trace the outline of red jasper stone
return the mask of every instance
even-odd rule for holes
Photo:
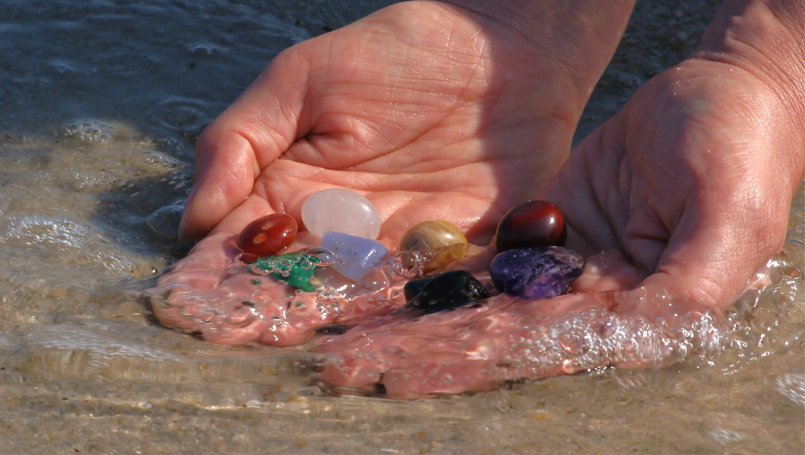
[[[277,255],[289,247],[293,242],[298,231],[297,223],[294,218],[282,213],[276,213],[257,219],[245,227],[238,240],[238,246],[244,253],[241,259],[245,262],[252,262],[261,257]]]
[[[558,207],[548,201],[529,201],[510,210],[500,221],[496,235],[496,247],[499,252],[516,249],[550,246],[564,246],[566,242],[567,232],[562,213]]]
[[[250,253],[242,253],[240,256],[240,261],[249,264],[255,262],[260,259],[260,256],[255,255]]]

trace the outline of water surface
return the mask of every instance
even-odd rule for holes
[[[296,453],[300,454],[451,453],[802,453],[805,418],[804,316],[802,284],[790,262],[780,261],[781,276],[773,287],[735,306],[739,332],[730,348],[714,359],[694,359],[661,371],[605,370],[539,381],[489,393],[407,402],[358,397],[337,397],[310,382],[309,357],[302,349],[236,349],[211,344],[156,326],[143,311],[136,294],[162,269],[185,254],[190,246],[175,240],[175,226],[192,177],[193,143],[200,130],[236,97],[276,53],[297,42],[338,27],[388,3],[381,1],[205,1],[0,1],[0,340],[0,453]],[[682,1],[640,3],[621,46],[582,119],[577,139],[612,114],[641,83],[690,52],[718,2]],[[801,187],[792,212],[787,253],[802,267],[805,200]]]

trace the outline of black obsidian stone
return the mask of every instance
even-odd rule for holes
[[[442,273],[433,277],[428,277],[408,282],[403,290],[407,301],[406,307],[414,308],[428,314],[453,309],[464,306],[477,304],[489,296],[483,285],[468,272],[461,270]]]
[[[425,285],[432,281],[436,275],[427,276],[413,280],[406,283],[404,287],[404,296],[407,302],[415,298],[421,292]]]

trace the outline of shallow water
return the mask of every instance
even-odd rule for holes
[[[192,145],[198,132],[250,82],[274,54],[291,44],[354,20],[388,2],[293,1],[268,5],[255,1],[46,1],[0,2],[0,248],[0,453],[348,453],[756,453],[803,453],[805,418],[805,315],[801,280],[783,274],[775,286],[736,305],[733,317],[738,328],[732,346],[712,359],[696,359],[659,371],[606,370],[549,379],[489,393],[405,402],[359,397],[336,397],[308,381],[311,356],[300,349],[237,349],[208,343],[154,325],[140,307],[137,293],[160,271],[190,248],[174,240],[175,225],[192,176]],[[580,127],[579,138],[612,113],[637,86],[690,51],[718,2],[641,2],[617,56],[594,95]],[[801,186],[793,208],[783,271],[804,265],[805,196]]]

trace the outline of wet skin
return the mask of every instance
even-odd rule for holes
[[[345,187],[362,193],[379,208],[383,222],[381,240],[393,246],[409,226],[430,219],[445,219],[461,228],[472,243],[487,244],[502,213],[523,201],[540,197],[562,208],[568,228],[567,246],[588,256],[588,267],[573,287],[577,291],[622,291],[619,298],[554,305],[566,316],[583,313],[589,304],[629,318],[674,318],[721,309],[740,293],[755,270],[783,244],[790,200],[803,176],[805,105],[800,97],[805,81],[801,41],[805,12],[798,1],[735,0],[726,2],[695,54],[688,60],[652,79],[632,97],[623,110],[582,142],[566,162],[571,136],[585,101],[622,32],[631,4],[617,1],[618,11],[597,11],[596,2],[581,2],[574,14],[563,15],[562,2],[541,2],[538,14],[527,5],[516,21],[482,9],[484,2],[466,2],[467,8],[432,2],[398,4],[340,30],[297,45],[280,55],[251,87],[205,131],[198,143],[196,181],[180,228],[185,237],[240,231],[248,222],[272,212],[285,212],[299,220],[301,205],[309,194],[324,188]],[[439,389],[432,385],[390,380],[429,356],[437,362],[467,348],[453,337],[422,344],[390,328],[379,345],[401,347],[396,355],[382,354],[390,373],[378,358],[340,365],[343,376],[329,375],[333,384],[375,384],[380,370],[386,389],[414,395]],[[517,323],[539,325],[557,313],[529,303],[532,318]],[[560,30],[579,30],[580,35],[550,33],[552,26],[524,35],[523,24],[561,24]],[[449,391],[484,388],[497,381],[470,374],[477,382],[450,385]],[[457,309],[447,327],[460,326],[469,309]],[[533,377],[564,370],[547,368],[528,375]],[[332,352],[354,349],[341,341]],[[505,16],[509,1],[497,6]],[[670,300],[640,297],[668,295]],[[574,27],[574,16],[585,25]]]
[[[321,301],[318,292],[294,293],[293,288],[278,280],[253,273],[238,258],[240,251],[236,246],[237,233],[220,232],[204,239],[189,255],[160,277],[159,285],[149,292],[155,314],[164,325],[199,334],[208,341],[241,346],[255,344],[289,347],[313,340],[312,351],[327,354],[321,365],[319,379],[342,393],[382,393],[387,397],[407,399],[490,389],[509,381],[541,378],[605,366],[637,368],[663,366],[703,352],[691,349],[696,346],[710,346],[717,350],[726,339],[721,315],[694,301],[674,300],[666,294],[651,295],[644,287],[628,292],[580,292],[543,300],[527,300],[495,292],[487,269],[497,253],[493,247],[472,247],[468,256],[450,265],[450,270],[433,278],[397,281],[353,300],[338,298]],[[601,283],[598,271],[616,266],[622,259],[600,254],[590,258],[589,266],[573,286],[588,291]],[[762,269],[752,289],[768,284],[768,275]],[[306,249],[309,245],[300,241],[291,246],[290,250]],[[652,308],[651,319],[646,318],[645,308]],[[479,279],[469,278],[468,269]]]

